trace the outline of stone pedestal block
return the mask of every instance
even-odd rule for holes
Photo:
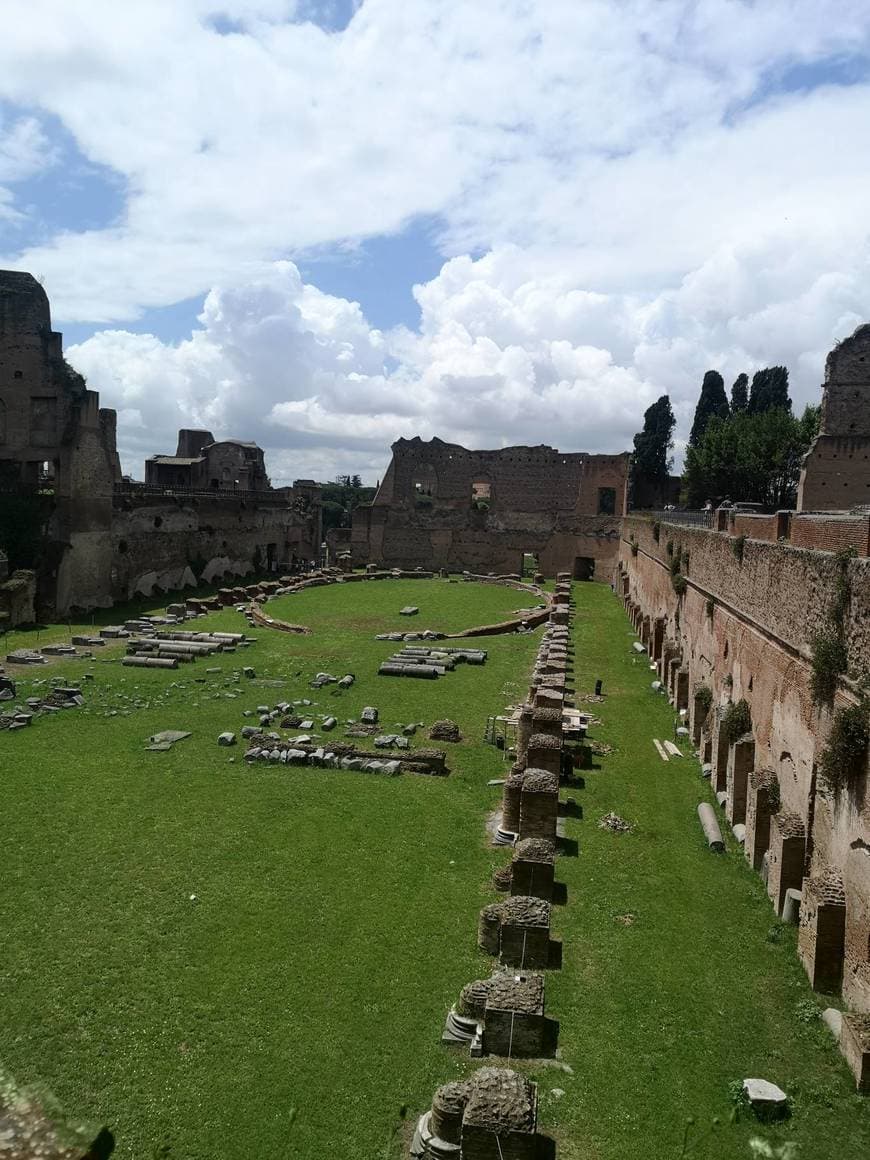
[[[726,815],[732,825],[745,823],[746,815],[749,778],[754,769],[755,745],[751,736],[747,735],[730,745],[726,775]]]
[[[547,1021],[544,1014],[544,978],[540,975],[511,973],[495,976],[490,982],[483,1015],[484,1030],[483,1049],[485,1053],[499,1056],[541,1058],[546,1052]]]
[[[792,813],[776,813],[771,819],[770,844],[768,855],[768,874],[767,889],[777,915],[781,915],[786,892],[790,888],[800,889],[803,877],[806,843],[805,827],[801,817]]]
[[[554,774],[558,777],[561,771],[561,760],[562,746],[561,737],[555,737],[544,734],[535,733],[530,737],[526,757],[528,766]]]
[[[511,873],[510,894],[521,895],[551,900],[555,876],[555,847],[554,842],[537,838],[529,838],[517,842],[510,867]]]
[[[544,900],[527,896],[514,896],[502,902],[491,904],[481,910],[478,934],[478,944],[486,953],[497,954],[504,965],[531,969],[548,967],[550,960],[550,904]]]
[[[870,1015],[848,1012],[843,1014],[840,1042],[840,1049],[855,1077],[857,1090],[863,1093],[870,1093]]]
[[[518,761],[525,762],[529,739],[532,734],[533,711],[532,706],[526,703],[521,706],[517,728],[516,756]]]
[[[524,770],[519,764],[515,764],[505,781],[502,792],[502,808],[501,829],[513,833],[517,833],[519,829],[520,809],[520,798],[524,777]]]
[[[520,839],[539,838],[555,843],[559,796],[559,776],[548,771],[530,768],[526,770],[520,797],[520,822],[518,832]]]
[[[822,875],[805,879],[803,885],[798,948],[800,957],[814,990],[827,991],[838,991],[842,982],[845,944],[846,899],[842,879],[834,870],[829,869]]]
[[[760,871],[765,854],[769,846],[771,817],[779,807],[779,787],[775,773],[770,770],[761,770],[750,773],[746,810],[746,835],[744,847],[745,856],[755,870]]]

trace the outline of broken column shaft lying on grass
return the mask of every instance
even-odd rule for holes
[[[705,801],[698,805],[697,811],[709,848],[717,852],[724,852],[724,842],[717,818],[711,805]]]
[[[124,656],[121,661],[122,666],[152,668],[177,669],[178,665],[178,657],[168,658],[152,656],[140,656]]]

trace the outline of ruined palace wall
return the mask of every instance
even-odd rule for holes
[[[845,510],[870,503],[870,325],[865,324],[833,349],[827,356],[821,410],[820,432],[805,457],[799,486],[798,509],[802,511],[825,510]]]
[[[374,561],[386,567],[412,568],[417,567],[504,573],[521,571],[525,552],[538,553],[538,567],[547,575],[573,570],[575,557],[587,557],[596,561],[596,577],[609,579],[618,551],[620,521],[616,518],[571,516],[562,521],[544,520],[535,514],[523,521],[515,515],[507,521],[492,513],[435,512],[431,515],[371,508],[355,510],[351,546],[354,562],[357,566]]]
[[[811,838],[803,849],[801,871],[815,878],[832,869],[844,879],[847,943],[865,948],[844,975],[844,995],[853,1007],[870,1012],[870,955],[863,923],[870,929],[870,908],[865,903],[870,877],[868,774],[855,792],[835,797],[815,774],[820,752],[826,743],[832,715],[815,707],[810,693],[810,650],[812,638],[824,625],[840,565],[832,554],[746,539],[741,563],[727,534],[661,522],[658,543],[650,520],[630,516],[625,522],[620,551],[618,582],[655,660],[671,657],[687,676],[690,726],[714,765],[713,784],[720,789],[728,784],[719,742],[717,709],[721,712],[729,702],[745,699],[751,708],[755,772],[772,771],[777,777],[781,799],[780,816],[796,815]],[[852,594],[844,628],[851,679],[870,676],[870,559],[854,559],[848,565]],[[672,584],[667,542],[689,554],[686,595],[678,599]],[[695,722],[693,697],[698,685],[707,685],[713,693],[713,708],[703,722]],[[844,681],[834,708],[855,702],[855,685]]]
[[[627,517],[624,523],[620,561],[638,559],[642,553],[658,561],[664,568],[666,582],[661,599],[676,604],[668,572],[670,560],[665,547],[670,539],[691,555],[687,576],[690,586],[695,586],[741,612],[781,642],[808,656],[812,638],[823,627],[833,594],[833,584],[840,567],[832,554],[796,548],[792,545],[745,540],[742,564],[736,558],[729,535],[692,527],[662,523],[659,543],[654,541],[651,521],[640,517]],[[852,592],[852,609],[845,628],[850,670],[857,678],[870,676],[870,560],[857,558],[848,563]],[[639,544],[639,557],[632,557],[628,541],[633,536]],[[649,609],[644,609],[652,615],[662,615]]]
[[[428,441],[399,439],[393,446],[390,466],[371,506],[355,510],[352,537],[353,562],[357,565],[373,562],[389,567],[511,572],[521,570],[524,552],[537,553],[540,567],[547,575],[574,570],[577,558],[595,560],[597,576],[609,577],[617,554],[619,527],[627,495],[628,456],[563,453],[545,446],[476,451],[435,439]],[[601,489],[607,489],[613,514],[598,514],[602,503]]]
[[[57,613],[64,616],[71,608],[107,607],[138,595],[151,595],[155,590],[168,591],[250,574],[267,566],[270,556],[276,566],[288,562],[293,555],[306,561],[317,557],[316,528],[300,521],[288,506],[207,496],[175,501],[124,494],[116,497],[110,528],[74,533],[58,574]]]
[[[522,512],[569,510],[574,508],[581,484],[584,456],[580,454],[563,455],[549,447],[517,447],[488,451],[474,451],[436,439],[427,442],[417,439],[399,440],[394,444],[391,479],[392,503],[414,503],[417,482],[421,483],[443,504],[454,502],[464,508],[471,505],[472,483],[485,481],[491,485],[491,500],[504,508]]]

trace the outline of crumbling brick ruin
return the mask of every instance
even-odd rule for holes
[[[710,771],[711,785],[750,863],[762,874],[776,915],[800,921],[799,953],[813,987],[826,992],[840,990],[855,1016],[840,1042],[861,1084],[867,1061],[855,1019],[870,1014],[870,845],[868,833],[870,753],[856,756],[863,769],[833,784],[823,775],[822,762],[837,713],[862,704],[862,686],[870,677],[870,561],[865,552],[850,556],[795,546],[795,539],[753,538],[751,521],[736,547],[735,529],[723,521],[720,531],[631,515],[625,519],[615,586],[675,708],[686,708],[689,734]],[[863,368],[870,345],[870,325],[839,346],[828,359],[823,432],[807,459],[802,500],[818,506],[837,480],[847,501],[869,490],[870,375]],[[815,641],[832,631],[832,614],[845,652],[845,670],[834,677],[836,691],[831,705],[814,700],[812,678]],[[740,700],[750,709],[736,736],[729,726]],[[673,559],[680,559],[685,586],[674,584]],[[815,517],[822,523],[839,515]]]
[[[270,489],[260,448],[238,441],[215,442],[209,432],[181,431],[175,465],[162,456],[148,462],[146,486],[122,479],[116,444],[116,412],[99,407],[99,397],[63,359],[60,333],[52,331],[48,296],[31,274],[0,270],[0,548],[7,554],[13,589],[0,592],[0,609],[8,624],[25,623],[36,615],[55,619],[75,610],[106,607],[134,596],[195,586],[199,583],[317,560],[321,536],[319,490],[312,481],[297,481],[292,488]],[[30,598],[22,598],[26,570],[34,571]]]
[[[799,489],[798,510],[809,511],[845,510],[870,504],[870,324],[864,324],[831,351],[826,361],[820,432],[805,458]]]
[[[464,570],[475,572],[522,573],[525,553],[537,556],[537,569],[550,578],[562,570],[579,579],[609,575],[616,558],[621,519],[626,507],[629,454],[599,455],[560,452],[550,447],[513,447],[488,451],[472,451],[436,438],[426,442],[417,437],[393,443],[391,463],[371,505],[355,509],[351,543],[352,558],[356,566],[372,562],[388,567]]]
[[[802,939],[802,957],[812,980],[843,978],[844,997],[856,1008],[870,1013],[870,917],[865,899],[870,896],[870,852],[865,821],[870,803],[866,775],[838,791],[827,784],[818,769],[836,710],[858,702],[860,682],[870,677],[870,559],[857,558],[841,563],[833,554],[749,539],[739,560],[728,535],[704,529],[662,523],[657,542],[653,523],[644,517],[627,518],[616,584],[661,680],[676,705],[680,687],[690,692],[685,702],[690,733],[711,769],[712,788],[722,794],[729,823],[746,825],[745,855],[765,877],[773,908],[780,915],[789,889],[804,890],[806,923],[811,910],[825,931],[807,929]],[[814,705],[810,687],[812,641],[824,630],[840,569],[844,568],[850,594],[842,631],[849,665],[831,710]],[[686,593],[679,597],[673,587],[666,541],[671,539],[690,555]],[[751,710],[750,734],[732,738],[725,734],[726,708],[744,699]],[[713,697],[709,712],[696,692],[706,687]],[[829,884],[842,881],[844,911]],[[834,928],[844,912],[846,928],[840,942]],[[814,963],[815,948],[824,949],[825,965]],[[842,956],[852,959],[844,972]]]

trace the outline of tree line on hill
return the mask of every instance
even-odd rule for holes
[[[776,366],[757,370],[750,383],[747,374],[740,374],[732,385],[729,401],[722,376],[716,369],[705,372],[687,447],[680,497],[687,507],[696,508],[725,501],[757,503],[771,509],[795,507],[802,459],[819,430],[820,407],[808,405],[800,417],[793,415],[786,367]],[[645,411],[643,428],[634,438],[632,471],[636,486],[641,480],[665,493],[672,464],[673,432],[676,423],[669,397],[664,394]]]

